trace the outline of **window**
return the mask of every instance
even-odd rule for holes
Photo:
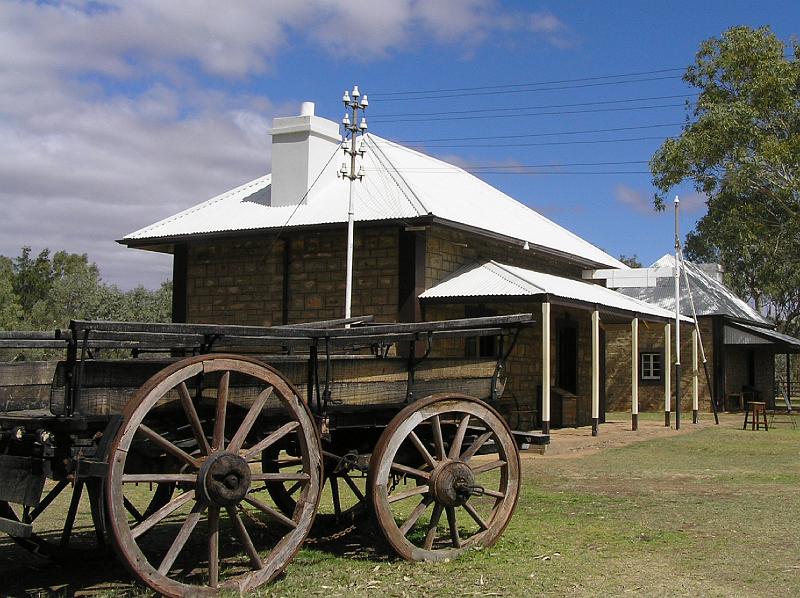
[[[493,336],[483,336],[475,338],[469,338],[465,340],[465,356],[482,358],[487,357],[496,357],[498,352],[498,346],[497,337]],[[465,317],[470,318],[496,316],[498,311],[488,309],[483,305],[467,305],[465,308]]]
[[[640,376],[642,380],[660,380],[662,377],[662,357],[661,353],[655,352],[642,352],[640,355]]]

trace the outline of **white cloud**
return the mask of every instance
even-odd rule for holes
[[[614,191],[614,197],[616,201],[631,209],[636,212],[644,215],[653,216],[657,215],[653,201],[654,196],[652,192],[645,192],[620,183],[615,186]],[[696,214],[706,211],[706,206],[707,198],[704,194],[696,192],[691,192],[679,195],[681,212],[685,214]],[[668,206],[670,210],[672,206]]]
[[[688,193],[679,195],[681,211],[685,213],[702,213],[706,211],[708,198],[705,194],[697,192],[690,192]]]
[[[641,214],[648,215],[656,215],[652,199],[646,193],[621,183],[615,186],[614,191],[614,196],[616,201]]]
[[[274,71],[277,60],[298,37],[336,55],[356,52],[366,61],[429,44],[478,45],[494,33],[532,32],[548,43],[570,31],[551,13],[507,13],[496,0],[379,0],[359,5],[331,0],[243,0],[222,4],[217,1],[109,0],[102,2],[70,0],[61,2],[7,1],[0,3],[0,151],[0,202],[5,216],[0,222],[0,254],[15,256],[23,244],[88,253],[108,280],[127,286],[141,282],[154,286],[170,274],[170,259],[128,250],[113,242],[116,238],[268,171],[270,159],[269,126],[272,116],[294,111],[296,107],[277,106],[265,98],[231,93],[224,83]]]

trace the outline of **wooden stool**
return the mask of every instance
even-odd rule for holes
[[[748,422],[748,417],[751,417],[751,430],[761,430],[762,417],[763,419],[763,425],[765,430],[768,431],[768,427],[765,402],[748,401],[742,430],[746,429]]]

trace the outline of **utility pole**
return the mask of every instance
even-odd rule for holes
[[[675,423],[676,429],[680,429],[681,422],[680,418],[681,414],[681,360],[680,337],[680,273],[681,261],[679,215],[679,208],[680,202],[677,194],[674,200],[675,222],[675,256],[674,279],[675,309],[675,352],[676,357],[675,366]]]
[[[364,176],[363,164],[356,172],[356,156],[363,156],[365,152],[363,137],[367,129],[366,119],[362,116],[359,123],[359,111],[364,112],[368,105],[368,99],[366,93],[362,96],[356,84],[351,92],[345,91],[342,98],[346,111],[342,121],[345,131],[343,143],[343,150],[350,158],[349,170],[347,163],[343,163],[339,172],[340,177],[349,179],[349,192],[348,215],[346,271],[345,319],[351,317],[352,290],[354,213],[353,200],[353,184],[355,180],[362,180]]]

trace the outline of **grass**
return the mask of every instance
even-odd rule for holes
[[[710,426],[690,434],[658,438],[584,456],[524,458],[524,482],[516,514],[496,547],[473,551],[456,560],[438,564],[406,563],[375,550],[371,533],[353,534],[328,544],[302,549],[280,580],[259,590],[258,596],[349,596],[353,595],[410,596],[602,595],[609,594],[735,596],[800,595],[800,538],[796,532],[800,514],[800,432],[784,426],[765,432],[741,431],[738,417],[725,417],[721,426]],[[0,594],[35,595],[56,587],[66,594],[97,591],[101,595],[144,594],[117,565],[108,562],[91,576],[45,565],[33,570],[25,553],[5,542],[0,547],[0,581],[13,574],[14,584],[0,583]]]

